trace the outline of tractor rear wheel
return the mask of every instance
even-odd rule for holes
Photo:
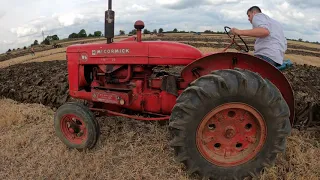
[[[185,164],[189,174],[196,173],[205,179],[242,179],[249,176],[253,177],[257,177],[263,168],[273,165],[277,154],[285,150],[286,142],[286,137],[290,134],[291,126],[289,118],[290,114],[289,107],[276,86],[256,73],[245,70],[236,69],[234,70],[220,70],[214,71],[210,74],[199,78],[190,84],[190,86],[178,97],[177,102],[172,111],[169,127],[171,138],[170,144],[175,150],[176,159]]]
[[[90,149],[94,147],[99,137],[100,133],[100,129],[99,125],[90,109],[82,104],[75,102],[69,102],[59,107],[55,114],[54,119],[54,125],[56,133],[60,140],[70,148],[74,148],[79,150]]]

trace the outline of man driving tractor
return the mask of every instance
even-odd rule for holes
[[[246,30],[240,30],[236,28],[232,28],[231,31],[234,35],[241,35],[245,36],[256,37],[256,41],[254,47],[255,50],[254,55],[264,60],[277,67],[283,64],[284,55],[287,48],[287,41],[284,35],[283,29],[281,24],[277,21],[262,13],[261,9],[257,6],[253,6],[247,10],[248,19],[252,25],[254,29]]]

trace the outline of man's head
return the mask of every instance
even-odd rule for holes
[[[262,12],[260,8],[257,6],[253,6],[247,10],[248,19],[250,22],[251,24],[253,19],[253,18],[255,14],[260,13]]]

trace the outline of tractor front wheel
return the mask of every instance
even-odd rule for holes
[[[169,129],[172,137],[170,144],[174,149],[177,160],[185,164],[190,174],[195,173],[206,179],[242,179],[249,176],[254,177],[259,176],[260,171],[265,167],[271,166],[274,162],[277,154],[285,150],[286,138],[290,134],[291,127],[289,118],[290,114],[289,108],[278,89],[273,84],[256,73],[245,70],[235,69],[237,70],[221,70],[215,71],[194,81],[190,85],[177,99],[177,103],[173,109],[170,121]]]
[[[56,133],[60,140],[70,148],[74,148],[79,150],[90,149],[94,147],[99,137],[100,131],[99,125],[95,118],[95,117],[89,108],[79,103],[73,102],[69,102],[59,107],[54,117],[54,125]]]

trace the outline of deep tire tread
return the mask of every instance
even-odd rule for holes
[[[258,177],[261,170],[265,167],[270,167],[274,162],[277,154],[285,150],[286,142],[286,137],[290,134],[291,126],[289,119],[290,111],[288,106],[277,87],[268,80],[262,78],[259,74],[247,70],[237,69],[231,70],[218,70],[199,78],[191,83],[189,87],[177,98],[177,103],[173,109],[170,121],[169,128],[173,136],[170,142],[170,146],[174,148],[177,155],[177,159],[185,164],[188,172],[196,172],[204,178],[223,179],[242,179],[247,176]],[[259,160],[259,167],[248,165],[246,170],[239,169],[229,172],[233,173],[222,173],[221,168],[212,164],[209,166],[216,167],[209,170],[207,166],[197,161],[202,162],[204,158],[199,154],[200,159],[194,158],[194,153],[190,154],[188,149],[196,145],[191,143],[187,136],[196,132],[188,132],[188,125],[193,123],[194,119],[193,114],[198,113],[199,109],[205,107],[205,103],[209,103],[230,97],[235,97],[240,96],[244,98],[259,99],[264,102],[266,107],[270,108],[275,113],[270,113],[274,122],[266,122],[270,128],[274,130],[272,134],[273,141],[268,141],[268,148],[264,148],[267,153],[262,156]],[[205,168],[200,168],[202,164]]]

